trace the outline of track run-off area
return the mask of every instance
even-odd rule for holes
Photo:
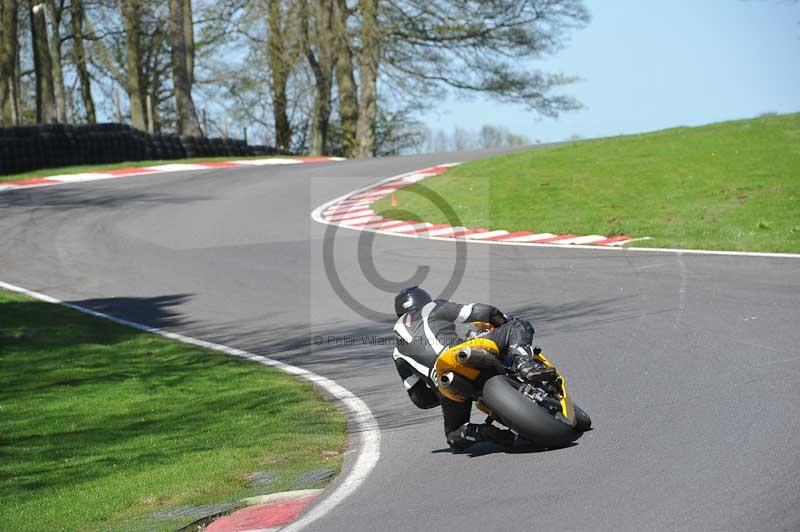
[[[366,403],[380,427],[380,460],[357,489],[303,529],[331,531],[506,530],[798,530],[800,524],[800,258],[662,252],[641,250],[469,244],[453,300],[488,302],[535,323],[537,344],[565,373],[576,400],[592,415],[595,428],[570,448],[541,452],[504,452],[483,444],[466,454],[451,454],[445,443],[439,409],[419,411],[408,400],[391,358],[391,319],[361,316],[392,312],[394,296],[376,287],[375,279],[401,284],[425,266],[423,283],[435,296],[443,291],[461,262],[455,241],[407,238],[335,228],[312,220],[310,212],[332,200],[386,178],[437,165],[486,156],[478,152],[283,166],[220,168],[8,191],[0,196],[0,280],[119,318],[274,359],[334,380]],[[333,253],[322,259],[326,233]],[[356,313],[354,301],[371,311]]]

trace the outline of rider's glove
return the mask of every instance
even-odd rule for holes
[[[516,369],[519,376],[529,382],[539,382],[548,380],[556,374],[554,368],[551,368],[535,360],[531,359],[519,364]]]

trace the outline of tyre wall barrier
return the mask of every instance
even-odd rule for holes
[[[47,168],[92,164],[116,163],[130,161],[179,159],[189,157],[246,156],[273,155],[277,153],[273,147],[248,145],[244,140],[155,134],[151,135],[124,124],[111,123],[75,126],[56,124],[23,126],[0,128],[0,175],[7,175]]]

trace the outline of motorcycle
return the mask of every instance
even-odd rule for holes
[[[456,402],[474,401],[477,407],[488,415],[488,424],[497,421],[538,447],[547,448],[563,447],[573,442],[591,427],[591,417],[574,402],[562,374],[543,353],[539,347],[534,348],[533,353],[535,359],[548,368],[547,377],[535,382],[528,382],[511,371],[501,362],[499,350],[494,342],[481,336],[492,326],[482,323],[476,323],[469,339],[442,352],[435,363],[432,375],[440,393]]]

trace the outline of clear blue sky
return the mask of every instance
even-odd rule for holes
[[[646,131],[681,125],[695,125],[722,120],[749,117],[772,111],[782,113],[800,111],[800,3],[786,0],[676,0],[665,2],[654,0],[586,0],[593,18],[586,29],[578,31],[564,49],[553,57],[534,66],[579,76],[584,80],[563,90],[578,98],[587,108],[552,119],[543,119],[519,106],[498,104],[482,97],[464,101],[449,100],[440,112],[428,115],[429,127],[449,130],[456,126],[477,130],[483,124],[505,125],[513,131],[541,141],[562,140],[574,134],[591,137]]]

